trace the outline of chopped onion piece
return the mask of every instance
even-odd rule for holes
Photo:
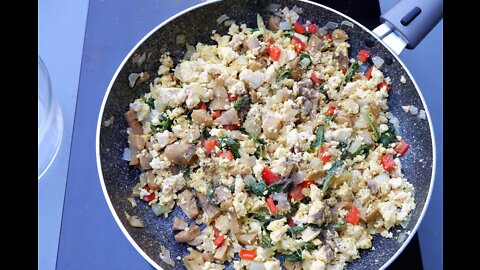
[[[280,11],[277,11],[273,14],[279,17],[284,18],[284,16],[285,16],[283,12],[279,10]]]
[[[137,206],[135,199],[131,197],[130,196],[127,200],[129,201],[132,207],[133,208]]]
[[[235,23],[235,20],[231,19],[233,20],[226,20],[224,23],[225,26],[228,27]]]
[[[191,45],[187,44],[186,45],[187,50],[184,56],[184,59],[189,60],[195,51],[195,47]]]
[[[136,82],[139,77],[140,77],[141,73],[131,73],[128,77],[129,85],[132,89],[134,87]]]
[[[176,38],[176,43],[179,44],[185,44],[186,40],[186,39],[185,35],[177,35]]]
[[[403,232],[399,234],[397,240],[398,243],[403,243],[406,238],[407,237],[405,233],[403,233]]]
[[[166,263],[166,264],[174,267],[175,266],[175,262],[170,256],[170,251],[166,249],[163,245],[160,245],[160,250],[159,255],[160,259]]]
[[[123,160],[127,161],[131,161],[131,149],[129,148],[124,148],[123,154],[122,158],[123,156]]]
[[[304,68],[308,67],[308,64],[309,66],[311,62],[310,58],[306,57],[304,58],[300,61],[301,66]]]
[[[286,21],[281,21],[279,24],[279,28],[283,30],[291,30],[292,28],[292,27],[291,23],[290,23]]]
[[[216,21],[217,21],[217,24],[220,24],[224,22],[224,21],[229,19],[229,17],[225,14],[223,14],[219,16]]]
[[[324,27],[325,29],[330,30],[336,29],[338,27],[338,23],[332,22],[330,21],[326,23]]]
[[[255,261],[253,261],[250,266],[249,269],[252,270],[265,270],[265,268],[264,263]]]
[[[128,220],[130,225],[133,227],[139,228],[143,228],[144,227],[144,223],[140,220],[138,216],[131,216],[127,213],[125,212],[127,220]]]
[[[302,14],[303,13],[303,9],[295,5],[292,7],[292,11],[294,11],[298,14]]]
[[[169,207],[155,203],[151,205],[152,209],[152,210],[156,216],[159,216],[163,214],[168,214],[170,211]]]
[[[146,58],[146,54],[145,51],[142,55],[137,54],[132,57],[132,61],[134,65],[135,64],[139,66],[141,66],[145,60]]]
[[[398,118],[392,115],[391,116],[389,120],[390,123],[392,123],[395,130],[396,135],[400,136],[401,135],[400,124],[400,123]]]
[[[376,67],[376,68],[380,69],[381,67],[384,63],[384,59],[379,56],[374,56],[373,58],[372,56],[372,61]]]
[[[328,33],[325,28],[321,27],[320,27],[317,32],[316,34],[319,36],[323,36],[327,34]]]
[[[247,175],[247,177],[246,175],[244,179],[245,183],[245,184],[249,185],[257,181],[256,180],[252,175]]]
[[[421,119],[426,119],[426,112],[424,110],[420,110],[418,117]]]
[[[412,105],[410,107],[410,113],[413,115],[417,115],[418,111],[418,108]]]
[[[272,196],[273,200],[277,201],[277,202],[281,201],[285,201],[289,200],[287,198],[287,194],[285,193],[274,193]]]
[[[280,9],[281,7],[281,5],[279,4],[272,3],[268,5],[266,9],[266,11],[273,13],[274,13]]]
[[[354,24],[352,22],[345,20],[341,22],[341,25],[345,25],[349,27],[354,28]]]
[[[266,29],[263,19],[260,14],[257,13],[257,26],[259,30],[260,34],[261,32],[262,34],[266,32]]]

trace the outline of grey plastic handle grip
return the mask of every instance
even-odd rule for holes
[[[382,23],[387,23],[395,33],[399,34],[407,43],[406,49],[414,49],[429,32],[436,26],[443,16],[443,0],[401,0],[384,14],[382,14],[380,18]]]

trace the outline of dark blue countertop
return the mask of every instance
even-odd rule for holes
[[[149,265],[137,252],[124,236],[111,215],[101,189],[97,172],[95,156],[95,134],[98,115],[103,96],[114,73],[125,56],[138,41],[155,26],[174,14],[201,1],[188,0],[158,1],[91,1],[89,6],[73,134],[57,260],[57,269],[150,269]],[[443,26],[441,22],[414,51],[405,51],[401,56],[419,85],[429,108],[435,132],[437,159],[436,181],[430,205],[418,233],[424,269],[442,269],[443,247],[443,201],[443,110],[442,106],[443,96]]]

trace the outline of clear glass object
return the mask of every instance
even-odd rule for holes
[[[38,56],[38,180],[43,176],[52,163],[60,147],[63,131],[63,119],[61,110],[53,95],[49,74],[40,56]]]

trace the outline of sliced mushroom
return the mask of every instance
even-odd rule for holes
[[[187,269],[188,270],[202,270],[203,268],[204,260],[201,253],[193,249],[190,252],[190,254],[184,257],[183,260],[184,264]]]
[[[224,86],[224,80],[218,77],[215,81],[215,86],[214,84],[213,90],[214,96],[212,100],[209,104],[209,109],[212,110],[224,110],[226,105],[229,104],[227,96],[227,91]]]
[[[339,112],[335,118],[334,117],[334,122],[340,125],[347,124],[347,127],[351,127],[353,124],[353,122],[351,118],[347,115],[344,115],[346,114]]]
[[[143,150],[145,146],[145,141],[141,135],[137,135],[133,134],[128,136],[128,140],[129,144],[131,150]]]
[[[150,153],[147,152],[149,151],[142,151],[142,152],[139,159],[140,165],[143,170],[148,170],[152,168],[150,165],[150,163],[153,159],[153,158]]]
[[[255,72],[256,71],[262,68],[262,64],[260,62],[253,60],[249,65],[249,69],[250,69]]]
[[[281,127],[281,119],[276,115],[272,113],[267,113],[264,118],[262,124],[263,132],[267,139],[276,140],[279,136],[280,131]]]
[[[305,71],[305,69],[303,69],[299,63],[300,63],[300,57],[298,57],[289,63],[290,67],[290,74],[292,78],[293,79],[297,81],[299,80]]]
[[[191,144],[181,143],[177,143],[179,144],[174,144],[168,145],[165,149],[164,154],[168,160],[169,159],[172,162],[178,165],[192,165],[197,159],[198,158],[195,152],[196,150],[196,146]]]
[[[201,255],[204,261],[213,262],[214,260],[214,255],[211,253],[202,253],[202,255]]]
[[[140,123],[137,119],[137,117],[136,112],[132,109],[131,109],[125,113],[124,116],[129,126],[132,130],[134,134],[140,135],[143,134],[143,129]]]
[[[230,247],[230,245],[228,241],[228,239],[226,239],[222,245],[222,246],[217,249],[214,255],[214,257],[218,262],[223,263],[226,259],[228,251]]]
[[[345,69],[349,69],[348,68],[350,64],[350,61],[348,57],[343,54],[339,54],[338,61],[339,69],[341,70]]]
[[[191,116],[191,118],[195,121],[200,124],[204,124],[207,126],[212,126],[213,124],[213,120],[211,115],[205,110],[193,110]]]
[[[228,212],[230,220],[231,220],[231,225],[230,229],[233,234],[235,234],[239,233],[240,229],[240,225],[239,224],[237,215],[235,211],[233,210],[229,210]],[[230,209],[230,206],[229,208],[226,209]]]
[[[246,49],[251,50],[261,47],[260,42],[258,40],[257,36],[251,36],[246,40],[244,42],[244,47],[246,47]]]
[[[312,35],[308,41],[306,46],[305,49],[307,51],[312,53],[317,52],[319,51],[322,46],[325,42],[320,38],[316,35]]]
[[[341,29],[334,29],[332,33],[332,39],[334,42],[335,43],[343,42],[347,40],[348,40],[348,36],[346,32]]]
[[[374,206],[374,207],[369,213],[365,215],[365,219],[366,223],[371,223],[375,221],[380,214],[379,208],[378,206]]]
[[[233,207],[233,200],[231,199],[229,199],[224,201],[220,204],[220,208],[226,210],[231,209],[229,208]]]
[[[219,186],[214,190],[213,195],[210,201],[214,204],[218,205],[219,204],[224,201],[232,198],[232,194],[229,188],[228,188],[224,186]]]
[[[147,177],[147,183],[150,189],[158,189],[159,187],[158,183],[157,185],[155,179],[155,175],[152,170],[148,170],[150,171],[146,171],[146,173],[145,173]]]
[[[285,260],[283,265],[286,270],[301,270],[303,269],[302,264],[300,261],[294,262],[290,262],[292,261]]]
[[[224,112],[223,112],[221,116],[214,120],[214,123],[218,125],[237,125],[239,124],[239,120],[237,111],[233,108],[230,108],[230,109]]]
[[[199,214],[200,213],[195,199],[192,193],[187,189],[179,194],[178,193],[178,198],[177,203],[188,218],[192,219],[196,218]]]
[[[194,224],[189,227],[182,231],[181,231],[174,236],[175,240],[178,242],[183,243],[190,242],[201,234],[200,228],[195,224]]]
[[[252,233],[250,234],[243,234],[237,235],[237,240],[241,243],[245,245],[250,245],[254,244],[257,239],[257,235],[256,233]]]
[[[192,246],[196,246],[201,245],[204,241],[205,237],[206,236],[201,234],[191,241],[190,241],[186,244],[188,244]]]
[[[269,29],[274,32],[279,30],[280,17],[272,15],[269,19],[268,22]]]
[[[200,205],[205,213],[206,213],[208,221],[206,222],[210,223],[212,221],[221,214],[221,212],[218,207],[217,207],[214,205],[209,203],[207,197],[199,193],[197,193],[197,197],[199,200]]]
[[[184,229],[188,228],[188,223],[181,218],[177,217],[174,217],[173,221],[173,225],[172,226],[174,231],[177,230],[186,230]]]

